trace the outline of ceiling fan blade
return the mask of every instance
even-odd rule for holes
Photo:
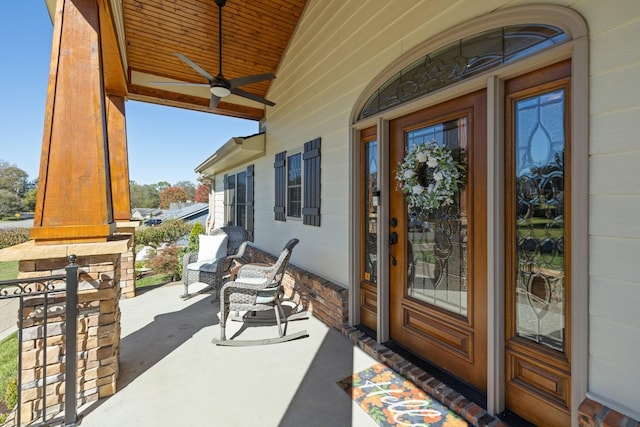
[[[273,106],[276,104],[272,102],[260,97],[259,96],[245,91],[237,88],[232,88],[230,92],[238,96],[239,96],[259,102],[266,105]]]
[[[214,80],[214,77],[212,76],[207,72],[183,54],[176,52],[175,55],[176,56],[205,78],[210,82]]]
[[[256,75],[251,76],[241,77],[228,80],[231,88],[235,88],[246,85],[276,78],[275,74],[269,73],[264,74]]]
[[[211,97],[210,101],[209,108],[216,108],[218,105],[220,101],[220,98],[217,96],[212,94]]]

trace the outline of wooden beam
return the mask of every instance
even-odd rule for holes
[[[106,109],[108,136],[110,174],[114,216],[115,221],[130,221],[131,217],[129,172],[126,127],[125,98],[113,95],[108,95],[106,98]]]
[[[111,5],[109,0],[98,0],[100,24],[100,37],[102,49],[102,60],[104,77],[105,93],[125,97],[127,93],[126,71],[123,63],[114,20],[114,16],[111,9]]]
[[[31,234],[36,243],[67,243],[104,241],[115,232],[110,178],[104,89],[102,72],[99,9],[97,0],[58,0],[55,18],[40,167],[40,177],[34,222]]]

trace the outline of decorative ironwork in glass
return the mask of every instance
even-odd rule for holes
[[[466,316],[468,304],[467,245],[467,212],[459,192],[455,197],[454,204],[431,212],[409,209],[408,214],[407,270],[407,294],[412,297],[455,313]],[[456,160],[463,161],[460,157],[465,155],[467,144],[467,121],[466,117],[407,132],[406,147],[407,152],[412,146],[434,141],[450,148]]]
[[[364,279],[373,283],[377,283],[377,233],[378,207],[377,184],[378,170],[377,141],[373,141],[365,143],[365,158],[366,162],[364,166],[365,187],[364,201],[365,199],[364,212]]]
[[[559,351],[565,351],[565,304],[564,203],[565,91],[561,89],[517,101],[515,105],[516,191],[516,266],[516,331],[518,335]]]
[[[366,103],[359,115],[360,120],[437,90],[485,71],[524,57],[568,40],[567,35],[560,29],[552,26],[536,24],[504,27],[484,32],[459,40],[431,53],[409,65],[396,74],[373,94]]]

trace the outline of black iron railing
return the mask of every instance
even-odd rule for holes
[[[22,426],[23,391],[35,387],[40,389],[41,403],[39,411],[28,421],[30,425],[43,425],[62,424],[66,426],[74,426],[77,420],[77,394],[76,390],[77,354],[77,294],[79,273],[75,255],[71,255],[64,274],[60,274],[34,278],[0,281],[0,299],[19,298],[19,306],[17,315],[18,337],[18,371],[17,380],[18,402],[14,412],[14,425]],[[47,405],[47,387],[52,382],[60,382],[56,375],[51,378],[47,375],[47,340],[49,336],[49,329],[50,304],[65,301],[64,333],[65,337],[64,362],[64,381],[65,385],[64,406],[64,413],[61,417],[60,411],[52,415],[47,414],[48,408],[54,405]],[[37,368],[42,370],[42,375],[35,375],[34,381],[29,384],[22,384],[23,352],[23,334],[25,326],[24,311],[26,307],[34,307],[34,311],[42,311],[42,320],[37,323],[36,340],[42,342],[42,358],[36,357],[36,361],[43,361]],[[57,317],[61,313],[52,313]]]

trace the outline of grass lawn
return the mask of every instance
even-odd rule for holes
[[[11,408],[15,405],[17,396],[12,396],[10,399],[15,401],[6,402],[5,399],[10,396],[6,392],[8,383],[17,378],[17,360],[18,346],[17,333],[14,333],[0,343],[0,409],[0,424],[7,415],[2,413],[6,407]]]
[[[172,276],[168,274],[154,274],[152,273],[136,279],[136,288],[141,288],[163,284],[170,282],[172,278]]]
[[[18,274],[18,261],[10,261],[8,262],[0,262],[0,280],[9,280],[16,279]]]

